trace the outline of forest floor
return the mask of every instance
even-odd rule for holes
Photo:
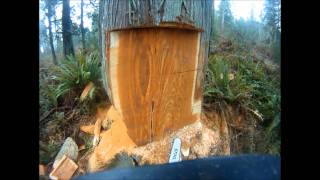
[[[70,109],[65,112],[66,116],[69,121],[65,122],[57,120],[48,122],[45,128],[40,128],[41,135],[40,138],[40,152],[49,153],[47,158],[50,162],[46,164],[46,172],[44,177],[48,177],[49,172],[52,171],[53,160],[67,136],[73,138],[78,146],[79,152],[78,158],[76,162],[79,167],[74,176],[82,175],[88,172],[92,172],[119,167],[126,167],[141,166],[151,164],[162,164],[168,162],[173,140],[174,138],[179,137],[182,142],[182,160],[188,160],[213,156],[230,155],[230,141],[227,120],[223,118],[214,110],[205,110],[202,115],[201,120],[187,126],[166,136],[163,139],[149,143],[143,146],[136,146],[135,144],[126,133],[126,127],[124,123],[111,105],[102,106],[102,113],[106,115],[104,119],[112,119],[112,123],[110,129],[102,130],[100,135],[101,139],[99,143],[95,148],[92,144],[94,131],[94,125],[97,118],[101,118],[101,114],[93,116],[78,115],[76,111]],[[240,116],[235,115],[233,118],[239,127],[241,127],[244,119]]]
[[[118,158],[118,156],[128,156],[132,162],[131,166],[141,166],[149,164],[160,164],[167,163],[171,149],[172,143],[174,138],[179,137],[182,142],[182,160],[188,160],[216,155],[230,155],[230,150],[228,132],[226,121],[213,111],[203,113],[201,120],[187,126],[168,135],[163,139],[149,143],[143,146],[136,146],[126,133],[126,126],[111,105],[103,107],[105,108],[101,111],[106,114],[105,119],[114,119],[109,130],[102,130],[100,135],[101,139],[99,143],[96,147],[92,146],[93,135],[95,119],[99,117],[89,117],[83,116],[78,119],[59,126],[53,124],[53,120],[45,129],[45,136],[40,137],[40,142],[42,149],[46,149],[48,143],[56,143],[58,148],[64,141],[65,137],[72,137],[78,145],[79,151],[78,160],[75,162],[80,166],[76,172],[75,176],[84,174],[88,172],[100,171],[101,170],[115,168],[115,164],[128,162],[120,162],[122,157]],[[53,161],[46,165],[47,171],[46,176],[52,169]],[[52,153],[51,159],[53,158],[56,153]]]

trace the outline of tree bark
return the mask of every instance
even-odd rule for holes
[[[82,42],[83,51],[84,53],[86,48],[85,43],[85,36],[83,22],[83,8],[84,4],[83,0],[81,0],[81,21],[80,26]]]
[[[51,50],[53,61],[53,62],[56,66],[58,64],[55,52],[53,41],[52,25],[51,19],[52,15],[52,6],[50,1],[48,0],[46,1],[47,5],[48,11],[47,18],[48,16],[48,22],[49,28],[48,26],[49,32],[49,39]]]
[[[62,20],[62,25],[63,43],[63,47],[65,59],[68,55],[70,55],[74,56],[74,50],[72,36],[72,22],[70,16],[70,0],[63,0]]]

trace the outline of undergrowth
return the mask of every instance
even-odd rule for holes
[[[251,152],[280,153],[280,73],[278,69],[271,69],[268,67],[261,61],[248,60],[218,53],[209,57],[204,90],[204,99],[206,104],[211,104],[221,112],[226,114],[227,106],[240,107],[244,113],[247,123],[251,126],[250,128],[258,129],[257,126],[261,127],[260,137],[263,139],[258,142],[255,132],[250,131],[244,132],[257,141],[252,143],[258,147],[249,149],[247,152]]]
[[[52,65],[50,68],[46,69],[48,73],[40,73],[43,77],[40,77],[40,114],[42,114],[47,111],[48,111],[54,107],[61,106],[69,106],[73,107],[80,104],[81,110],[90,111],[90,114],[94,108],[95,104],[99,104],[99,101],[105,100],[106,96],[102,88],[100,64],[97,51],[93,51],[87,55],[80,53],[74,57],[70,56],[65,59],[57,66]],[[80,99],[80,96],[89,83],[93,85],[88,89],[88,93],[84,97]]]
[[[63,143],[64,139],[68,137],[76,138],[79,131],[79,124],[91,121],[91,118],[94,114],[97,106],[102,102],[107,101],[101,82],[101,75],[100,64],[97,51],[94,51],[85,55],[80,52],[74,57],[69,57],[60,61],[59,65],[55,65],[51,64],[47,61],[42,61],[40,65],[40,85],[39,97],[40,129],[40,141],[43,145],[44,148],[40,151],[40,161],[46,164],[54,159],[54,155]]]

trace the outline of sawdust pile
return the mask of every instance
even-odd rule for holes
[[[211,128],[213,124],[209,121],[221,121],[221,119],[210,119],[205,115],[203,115],[202,120],[189,125],[167,136],[161,140],[150,143],[146,145],[135,148],[129,152],[139,163],[139,165],[150,164],[160,164],[167,163],[169,159],[171,149],[174,138],[181,138],[181,144],[182,160],[189,160],[198,158],[202,158],[214,155],[230,155],[230,151],[229,144],[228,140],[227,127],[225,123],[216,123],[222,125],[221,127]]]
[[[89,157],[87,162],[86,171],[93,172],[105,169],[111,162],[114,159],[115,155],[121,152],[127,152],[139,165],[154,164],[162,164],[168,162],[169,156],[174,138],[180,138],[182,143],[181,144],[182,160],[188,160],[216,155],[229,155],[230,153],[229,139],[228,134],[227,125],[225,121],[219,118],[216,113],[212,112],[203,114],[201,120],[186,126],[183,128],[168,135],[161,140],[152,142],[143,146],[136,147],[136,145],[128,135],[125,124],[112,106],[106,107],[105,108],[104,120],[112,119],[113,121],[111,128],[106,131],[102,131],[100,135],[101,139],[98,145]],[[94,125],[81,127],[80,130],[93,135]]]

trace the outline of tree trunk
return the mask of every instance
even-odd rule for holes
[[[52,15],[52,9],[51,2],[47,0],[48,16],[47,14],[48,19],[48,23],[49,27],[48,26],[49,32],[49,39],[51,50],[53,61],[53,62],[56,66],[58,64],[55,52],[53,41],[52,25],[51,19]]]
[[[223,37],[224,31],[224,20],[225,12],[226,11],[222,10],[222,14],[221,23],[221,33]]]
[[[83,51],[84,53],[86,48],[85,45],[85,36],[83,22],[83,8],[84,4],[83,0],[81,0],[81,16],[80,31],[81,29],[82,43]]]
[[[100,23],[99,40],[102,63],[103,81],[110,100],[117,111],[123,118],[128,130],[128,134],[137,145],[142,145],[154,140],[158,140],[171,132],[200,119],[201,114],[202,92],[203,77],[208,58],[209,42],[210,38],[212,7],[212,0],[132,0],[128,1],[120,0],[101,0],[100,5]]]
[[[209,53],[212,53],[213,51],[214,46],[213,42],[214,34],[214,29],[213,25],[215,16],[215,12],[214,3],[212,3],[211,16],[211,24],[210,31],[209,46]]]
[[[62,20],[62,27],[63,41],[63,45],[64,55],[66,59],[67,55],[71,55],[74,56],[74,52],[72,36],[72,22],[70,16],[70,0],[63,0]]]

